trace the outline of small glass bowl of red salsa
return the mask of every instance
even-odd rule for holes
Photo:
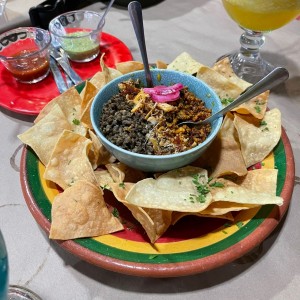
[[[47,76],[49,72],[49,54],[48,50],[51,42],[51,38],[49,32],[40,28],[30,27],[21,27],[2,33],[0,36],[0,59],[3,64],[16,80],[25,83],[30,83],[28,84],[39,82]]]

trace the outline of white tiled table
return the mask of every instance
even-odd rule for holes
[[[300,298],[300,177],[300,123],[299,119],[300,109],[300,22],[294,21],[288,25],[267,35],[263,53],[268,59],[284,66],[290,71],[290,80],[273,92],[269,106],[279,108],[282,112],[282,121],[293,147],[296,165],[296,178],[294,192],[289,210],[286,217],[281,224],[260,248],[240,259],[221,268],[197,275],[180,278],[163,279],[137,278],[114,273],[91,265],[69,254],[48,239],[32,217],[24,201],[19,181],[18,165],[20,158],[20,143],[16,136],[32,125],[32,117],[18,115],[0,108],[0,158],[1,162],[0,226],[7,243],[11,270],[10,277],[12,283],[24,285],[35,291],[46,300],[135,299],[151,300],[162,299],[228,299],[263,300],[268,299],[279,300],[283,299],[296,300]],[[238,48],[238,42],[241,31],[227,16],[219,0],[204,1],[192,0],[187,1],[175,0],[165,0],[159,4],[144,10],[145,28],[149,61],[163,60],[167,62],[183,51],[188,51],[191,55],[207,65],[211,65],[218,56]],[[120,39],[130,48],[135,59],[141,60],[132,26],[126,9],[114,7],[109,14],[104,30]],[[35,1],[26,1],[8,0],[7,13],[18,15],[14,20],[15,24],[26,21],[26,15],[18,12],[22,8],[26,13]],[[89,8],[98,11],[104,7],[103,3],[96,3]]]

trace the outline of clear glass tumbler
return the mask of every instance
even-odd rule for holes
[[[4,239],[0,229],[0,300],[41,300],[41,298],[36,294],[30,290],[24,287],[15,285],[10,285],[10,287],[8,283],[9,279],[9,270],[7,250],[6,248]]]
[[[0,34],[0,60],[6,68],[16,80],[25,83],[35,83],[40,81],[48,75],[49,71],[49,47],[51,43],[51,37],[48,31],[39,28],[31,27],[20,27]]]
[[[0,300],[5,299],[7,298],[8,284],[8,261],[6,248],[5,244],[1,231],[0,232]]]
[[[96,58],[100,51],[101,34],[105,23],[101,18],[102,14],[91,11],[80,10],[78,11],[73,11],[62,14],[53,19],[49,24],[49,29],[54,44],[61,46],[71,60],[78,62],[87,62]]]
[[[4,13],[7,0],[0,0],[0,16]]]

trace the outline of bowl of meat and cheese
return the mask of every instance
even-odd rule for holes
[[[181,125],[180,123],[189,120],[195,121],[204,120],[222,108],[222,104],[219,98],[211,88],[199,79],[190,75],[170,70],[155,69],[151,70],[154,88],[147,88],[144,70],[126,74],[115,79],[104,86],[95,97],[91,109],[91,120],[97,135],[106,148],[120,161],[134,168],[148,172],[157,172],[166,171],[187,165],[197,159],[211,143],[216,136],[221,126],[222,117],[209,124],[197,125]]]

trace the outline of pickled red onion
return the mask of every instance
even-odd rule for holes
[[[153,88],[144,88],[143,91],[151,96],[152,100],[156,102],[161,102],[161,103],[165,102],[176,101],[180,96],[180,90],[184,87],[182,83],[178,83],[171,86],[157,86]]]

